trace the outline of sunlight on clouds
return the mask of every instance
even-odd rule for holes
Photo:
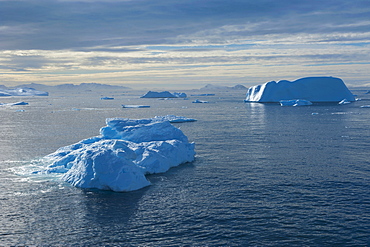
[[[295,79],[305,76],[335,76],[351,80],[355,83],[367,83],[366,79],[370,44],[357,42],[360,38],[367,43],[370,33],[351,35],[352,34],[310,35],[267,35],[255,38],[253,42],[240,40],[236,42],[216,43],[206,44],[202,42],[189,44],[137,46],[106,47],[102,46],[93,48],[88,51],[58,50],[17,50],[0,52],[0,62],[7,66],[0,66],[0,71],[3,75],[3,81],[14,85],[23,82],[30,82],[52,84],[92,82],[114,84],[135,84],[141,86],[145,84],[172,84],[175,88],[177,84],[186,84],[190,87],[197,86],[201,83],[239,84],[250,85],[270,80],[289,79]],[[350,42],[350,38],[355,38],[356,42]]]

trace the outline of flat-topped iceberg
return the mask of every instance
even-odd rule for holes
[[[160,121],[160,116],[152,119],[138,119],[110,118],[106,120],[107,126],[101,128],[99,136],[93,137],[65,147],[60,148],[55,152],[44,157],[45,162],[49,165],[43,170],[34,173],[62,173],[62,180],[66,181],[74,186],[82,188],[93,188],[120,192],[136,190],[151,184],[145,177],[146,174],[161,173],[166,171],[170,168],[184,163],[193,161],[195,156],[194,143],[189,143],[188,139],[181,130],[175,127],[167,121]]]
[[[245,101],[248,102],[262,102],[260,103],[277,102],[291,100],[304,100],[312,102],[339,102],[345,99],[348,101],[355,101],[355,97],[349,90],[342,80],[334,77],[306,77],[308,78],[303,78],[293,81],[282,80],[277,82],[271,81],[264,84],[251,87],[248,90]]]
[[[188,96],[184,93],[179,93],[177,92],[171,93],[168,91],[158,92],[150,91],[145,94],[146,95],[141,96],[141,98],[185,98]]]
[[[29,88],[25,87],[23,88],[5,89],[0,90],[0,96],[47,96],[49,95],[48,92],[39,91],[33,88]]]

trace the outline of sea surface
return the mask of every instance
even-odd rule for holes
[[[236,90],[209,92],[185,91],[190,98],[164,100],[139,98],[142,92],[118,91],[53,92],[47,97],[1,97],[0,104],[24,101],[30,105],[16,106],[0,106],[0,246],[24,245],[41,246],[370,246],[370,108],[360,107],[370,104],[370,94],[365,94],[366,90],[353,91],[362,100],[347,105],[329,104],[318,104],[300,107],[282,107],[278,104],[244,103],[245,91]],[[99,134],[99,129],[105,125],[105,119],[110,117],[145,118],[170,114],[194,118],[196,122],[175,124],[196,144],[196,157],[194,162],[181,165],[161,174],[148,175],[152,185],[141,190],[125,193],[94,190],[85,190],[73,187],[54,176],[37,176],[28,174],[32,167],[38,165],[38,159],[62,147]],[[150,108],[121,108],[122,104],[150,105]],[[198,93],[215,93],[215,96],[190,96]],[[196,104],[191,102],[196,99],[204,100],[210,103]],[[114,97],[114,100],[100,100],[103,96]]]

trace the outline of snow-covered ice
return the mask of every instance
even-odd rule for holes
[[[156,116],[151,120],[158,121],[169,121],[171,123],[177,123],[188,122],[192,122],[197,121],[196,119],[184,117],[183,116],[167,115],[165,116]]]
[[[351,102],[346,99],[344,99],[342,100],[337,104],[343,105],[346,104],[350,104]]]
[[[193,103],[208,103],[208,101],[205,101],[197,99],[192,102]]]
[[[150,91],[145,94],[146,95],[141,96],[141,98],[185,98],[188,96],[184,93],[179,93],[177,92],[171,93],[168,91],[158,92]]]
[[[282,80],[278,82],[271,81],[264,84],[251,87],[247,91],[245,102],[259,102],[263,103],[272,102],[279,102],[282,100],[296,100],[294,99],[306,100],[312,102],[339,102],[344,99],[346,99],[351,102],[356,100],[355,98],[341,79],[333,77],[306,77],[308,78],[303,78],[293,81]]]
[[[21,101],[22,102],[8,103],[0,103],[0,106],[9,106],[24,105],[28,105],[29,103]]]
[[[101,128],[99,136],[93,137],[59,149],[55,152],[44,157],[45,162],[49,165],[43,170],[35,173],[62,173],[62,179],[76,187],[118,191],[119,192],[137,190],[151,184],[145,177],[146,174],[161,173],[166,171],[172,167],[184,163],[193,161],[195,156],[194,143],[189,143],[188,139],[181,130],[173,126],[169,121],[165,121],[168,117],[156,117],[149,119],[138,119],[110,118],[106,120],[107,126]]]
[[[25,87],[23,88],[5,89],[0,90],[0,96],[47,96],[49,95],[48,92],[40,91],[33,89],[35,88],[29,88]]]
[[[186,98],[187,96],[187,94],[185,93],[179,92],[175,92],[173,93],[172,93],[175,97],[180,98]]]
[[[123,104],[122,107],[125,108],[150,108],[150,106],[148,105],[129,105]]]
[[[280,102],[281,106],[305,106],[312,105],[312,102],[306,100],[302,100],[298,99],[296,100],[281,100]]]

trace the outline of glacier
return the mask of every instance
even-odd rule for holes
[[[74,144],[60,148],[56,151],[44,157],[43,162],[48,165],[43,169],[33,172],[36,174],[44,174],[57,173],[62,174],[61,179],[76,187],[82,188],[108,190],[119,192],[124,192],[138,190],[151,184],[146,178],[146,174],[162,173],[173,167],[184,163],[193,161],[195,156],[194,143],[190,143],[182,131],[171,124],[167,119],[171,118],[172,121],[179,122],[186,121],[185,117],[178,117],[177,121],[175,116],[168,115],[168,116],[143,119],[110,118],[106,119],[106,126],[100,129],[100,135],[86,139]]]
[[[320,102],[338,102],[345,100],[350,102],[355,101],[355,97],[346,86],[342,79],[333,77],[306,77],[294,81],[282,80],[277,82],[273,81],[267,82],[261,85],[250,87],[247,92],[245,102],[254,102],[269,103],[293,100],[299,100],[313,102],[313,103]]]

